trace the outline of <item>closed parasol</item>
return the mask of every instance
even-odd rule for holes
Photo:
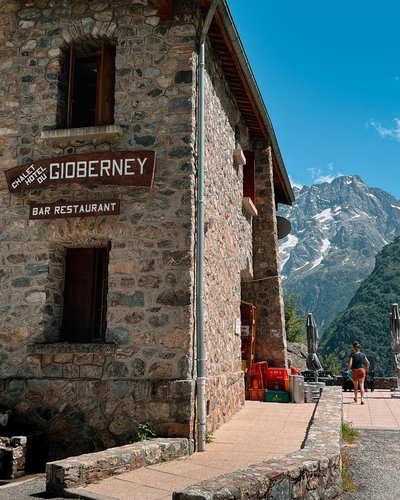
[[[306,323],[307,340],[308,350],[307,365],[308,369],[316,372],[316,378],[317,380],[318,371],[322,370],[322,366],[317,355],[318,341],[318,330],[314,319],[312,313],[308,313]]]
[[[400,317],[398,304],[394,303],[392,306],[390,317],[391,346],[392,348],[393,370],[397,379],[397,392],[400,392]],[[392,397],[399,397],[399,395],[392,395]]]

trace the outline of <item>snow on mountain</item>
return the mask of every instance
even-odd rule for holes
[[[330,183],[324,183],[300,189],[294,188],[296,199],[292,207],[284,207],[279,210],[279,214],[289,219],[292,226],[291,233],[280,242],[281,271],[285,293],[295,292],[303,312],[312,312],[321,333],[341,310],[345,308],[357,289],[360,283],[373,270],[375,263],[375,256],[382,248],[400,234],[400,202],[384,191],[374,188],[370,188],[357,176],[343,176],[335,179]]]

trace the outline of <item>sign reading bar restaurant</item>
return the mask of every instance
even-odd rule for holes
[[[155,165],[155,151],[125,151],[123,152],[98,152],[50,158],[22,165],[6,170],[5,174],[9,191],[14,192],[26,189],[36,189],[50,185],[75,183],[82,184],[98,184],[152,187]]]
[[[29,219],[47,219],[77,217],[100,216],[117,215],[120,211],[120,200],[88,200],[83,202],[69,201],[68,202],[60,201],[56,203],[44,204],[34,204],[30,205]]]

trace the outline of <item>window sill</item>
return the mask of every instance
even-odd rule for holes
[[[123,135],[123,130],[121,126],[117,125],[107,125],[103,126],[99,126],[64,129],[59,129],[44,131],[41,132],[41,138],[44,142],[51,143],[67,143],[78,140],[92,142],[92,141],[99,142],[106,140],[114,139]]]
[[[249,215],[254,216],[258,216],[258,211],[250,197],[244,197],[242,201],[242,205],[245,210]]]
[[[96,353],[104,354],[111,353],[111,354],[116,352],[116,345],[109,343],[71,343],[63,342],[65,343],[41,344],[29,344],[27,347],[28,354],[47,354],[70,353]]]

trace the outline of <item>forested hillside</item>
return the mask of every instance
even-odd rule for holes
[[[292,207],[282,207],[281,214],[290,220],[292,227],[290,234],[280,241],[280,252],[282,267],[282,281],[285,294],[295,294],[301,310],[305,313],[312,312],[322,338],[326,329],[340,312],[344,311],[361,283],[373,271],[376,254],[386,245],[400,235],[400,202],[384,191],[369,187],[357,176],[336,177],[332,182],[314,185],[310,187],[304,186],[301,190],[295,189],[296,199]]]
[[[343,362],[343,368],[345,368],[348,356],[351,351],[354,340],[358,340],[362,346],[362,350],[369,358],[377,376],[390,376],[392,372],[389,322],[392,303],[400,303],[400,238],[398,237],[391,243],[385,246],[376,257],[376,264],[374,270],[361,284],[346,310],[339,315],[326,331],[324,338],[319,348],[322,354],[335,353]]]

